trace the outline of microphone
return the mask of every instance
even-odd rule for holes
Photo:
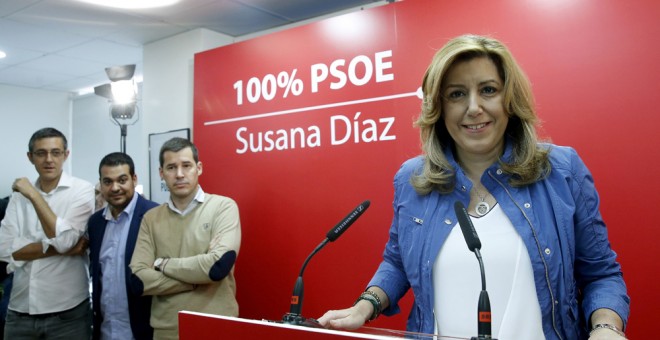
[[[481,243],[479,238],[474,227],[470,218],[464,206],[460,201],[456,201],[454,206],[455,210],[461,230],[463,234],[469,250],[473,252],[479,251],[481,247]],[[476,256],[480,259],[480,253]]]
[[[291,300],[290,312],[284,315],[282,322],[284,323],[291,324],[323,328],[316,320],[311,318],[307,319],[301,316],[304,289],[303,280],[303,273],[308,263],[313,256],[329,242],[333,242],[339,238],[367,209],[370,205],[370,201],[366,200],[360,204],[326,234],[326,238],[318,245],[306,259],[303,264],[295,284]]]
[[[478,337],[472,337],[471,340],[493,339],[491,333],[491,315],[490,302],[486,288],[486,283],[484,267],[480,251],[481,243],[467,211],[464,206],[460,201],[456,201],[454,205],[455,212],[462,232],[469,250],[475,253],[480,266],[482,289],[480,293],[478,305]]]
[[[332,229],[326,234],[327,240],[333,242],[337,239],[358,219],[367,209],[370,205],[370,201],[366,200],[359,205],[351,212],[340,222]]]

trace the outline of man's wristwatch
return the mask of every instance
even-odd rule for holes
[[[163,265],[164,259],[162,258],[157,258],[154,263],[154,269],[157,271],[161,271],[161,266]]]

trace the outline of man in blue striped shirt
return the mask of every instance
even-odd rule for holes
[[[128,280],[131,274],[129,266],[143,214],[158,204],[145,199],[141,195],[134,193],[137,182],[133,160],[127,154],[116,152],[107,155],[101,160],[99,168],[100,182],[100,192],[107,204],[105,208],[94,213],[88,223],[90,258],[90,272],[92,277],[93,323],[93,339],[153,339],[153,330],[149,324],[151,304],[151,296],[134,296],[128,288]]]

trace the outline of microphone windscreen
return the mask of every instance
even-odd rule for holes
[[[478,236],[469,216],[467,211],[461,201],[456,201],[454,206],[456,215],[462,232],[466,241],[469,250],[473,252],[477,249],[481,249],[481,244]]]
[[[335,241],[351,225],[365,212],[370,205],[370,201],[366,200],[359,205],[351,212],[340,222],[326,234],[327,239],[331,242]]]

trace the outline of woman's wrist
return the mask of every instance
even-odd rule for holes
[[[592,336],[594,334],[604,332],[613,332],[624,338],[626,338],[625,333],[615,325],[604,323],[600,323],[595,325],[594,325],[589,333],[589,336]]]
[[[624,331],[624,323],[621,317],[614,311],[610,309],[606,308],[599,308],[594,311],[590,317],[591,329],[589,335],[596,334],[602,334],[600,332],[606,333],[607,332],[612,332],[618,334],[621,338],[626,338]]]
[[[354,305],[354,306],[358,312],[364,319],[364,323],[368,323],[370,320],[374,310],[373,304],[366,300],[358,300]]]

